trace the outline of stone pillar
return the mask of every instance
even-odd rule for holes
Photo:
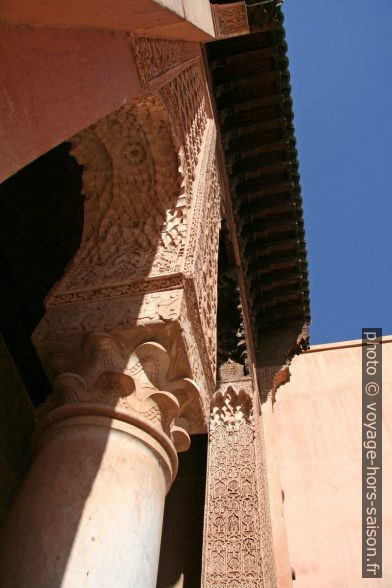
[[[2,588],[54,588],[155,586],[165,492],[176,474],[177,452],[189,447],[189,434],[206,433],[210,396],[215,388],[216,354],[216,292],[218,241],[220,218],[220,181],[215,159],[215,131],[203,75],[200,49],[190,44],[141,40],[132,44],[146,96],[136,99],[73,137],[73,154],[83,168],[84,226],[80,248],[61,279],[46,298],[46,313],[32,338],[55,393],[46,403],[35,437],[35,458],[30,472],[11,513],[3,538]]]
[[[219,585],[246,588],[271,588],[277,586],[271,536],[271,529],[263,438],[258,406],[251,379],[244,378],[234,382],[222,384],[212,399],[209,436],[203,565],[203,588],[212,588]]]
[[[34,440],[35,459],[11,512],[4,530],[0,562],[2,587],[50,588],[54,586],[155,587],[159,555],[164,499],[177,470],[177,450],[187,450],[190,440],[187,431],[176,424],[180,411],[180,402],[168,389],[191,393],[194,386],[190,380],[166,381],[166,373],[171,368],[169,354],[160,344],[148,342],[140,345],[130,353],[125,373],[120,373],[114,364],[121,358],[119,344],[112,336],[99,334],[89,336],[84,343],[84,352],[80,362],[83,367],[79,372],[63,372],[54,379],[54,394],[40,410],[41,416]],[[71,363],[70,353],[63,353],[60,361]],[[179,423],[188,425],[183,416]]]

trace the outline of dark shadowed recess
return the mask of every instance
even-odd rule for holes
[[[174,586],[183,574],[183,588],[200,588],[201,580],[205,487],[207,460],[207,435],[193,435],[190,450],[179,455],[179,472],[166,499],[161,547],[157,588],[168,588]]]
[[[62,275],[66,266],[79,248],[83,226],[82,168],[70,154],[70,143],[63,143],[31,163],[0,185],[0,329],[34,405],[42,402],[48,394],[50,387],[31,341],[31,335],[44,313],[44,299],[55,283]]]

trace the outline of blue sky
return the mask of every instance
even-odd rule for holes
[[[392,129],[392,0],[286,0],[283,6],[294,105],[295,125],[299,158],[309,266],[312,321],[310,342],[314,344],[361,338],[361,327],[383,327],[383,334],[392,334]]]

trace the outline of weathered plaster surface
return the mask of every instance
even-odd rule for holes
[[[383,542],[384,566],[383,579],[361,579],[361,350],[360,342],[354,341],[316,347],[292,360],[291,381],[279,389],[274,409],[277,448],[284,499],[284,513],[287,531],[290,560],[296,574],[295,588],[327,588],[388,587],[392,585],[392,503],[390,499],[392,492],[392,425],[390,417],[392,409],[392,341],[383,343],[383,497]]]

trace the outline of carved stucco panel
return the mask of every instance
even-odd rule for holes
[[[172,124],[173,139],[177,147],[185,182],[186,193],[190,196],[204,131],[208,119],[212,120],[212,111],[205,76],[200,44],[183,41],[171,41],[143,38],[131,39],[131,48],[135,56],[140,79],[145,92],[159,94],[166,108]]]
[[[218,256],[219,245],[220,213],[219,205],[220,201],[220,188],[217,178],[215,163],[213,160],[211,167],[212,172],[209,178],[209,186],[205,186],[205,199],[200,211],[200,217],[197,222],[198,233],[193,261],[193,268],[194,282],[200,317],[205,339],[207,350],[215,380],[217,346],[216,341],[217,333],[216,329]]]
[[[168,74],[170,78],[174,77],[179,69],[184,69],[189,62],[200,59],[201,55],[200,47],[199,43],[183,41],[171,41],[169,40],[138,37],[130,39],[131,49],[135,57],[138,69],[139,78],[145,91],[148,93],[150,88],[158,85],[162,85],[162,77]]]
[[[200,351],[203,361],[208,366],[210,394],[213,394],[216,371],[216,323],[217,301],[217,273],[220,221],[220,208],[221,190],[215,161],[216,133],[213,122],[209,121],[204,135],[201,154],[196,171],[196,179],[193,185],[193,203],[190,215],[190,225],[185,256],[184,271],[187,286],[186,291],[188,302],[192,309],[195,321],[199,322],[202,332]]]
[[[82,339],[98,327],[123,336],[130,330],[140,343],[148,337],[166,344],[168,339],[175,338],[185,377],[193,377],[200,389],[199,404],[208,416],[208,399],[215,389],[216,353],[216,282],[219,228],[220,188],[215,161],[216,132],[210,109],[199,46],[189,43],[183,48],[182,43],[138,41],[139,74],[143,71],[146,94],[99,121],[73,138],[73,154],[83,167],[83,191],[85,195],[85,227],[79,251],[47,299],[47,313],[33,337],[42,354],[46,341]],[[206,430],[200,409],[195,429]]]
[[[56,296],[66,293],[123,283],[175,271],[179,268],[178,258],[186,240],[186,197],[182,192],[178,157],[172,141],[170,124],[164,107],[158,97],[151,96],[134,100],[80,133],[72,139],[73,146],[72,153],[83,167],[83,191],[85,195],[85,223],[80,249],[52,294]]]
[[[174,294],[164,294],[165,290],[176,290],[185,288],[188,301],[188,312],[191,317],[192,329],[197,340],[199,359],[203,366],[203,381],[206,393],[212,394],[215,387],[216,351],[217,259],[220,221],[219,206],[221,195],[215,160],[215,148],[216,134],[213,122],[209,121],[204,132],[201,151],[192,188],[191,206],[187,214],[186,238],[181,246],[181,264],[172,275],[154,276],[120,285],[110,285],[72,292],[57,293],[72,281],[73,270],[84,256],[83,246],[69,269],[70,277],[66,275],[59,287],[52,292],[48,306],[50,316],[64,317],[63,323],[66,328],[79,328],[82,320],[84,332],[88,332],[88,328],[97,321],[104,325],[121,321],[140,324],[159,322],[161,311],[168,300],[169,308]],[[50,314],[50,309],[60,305],[65,305],[61,312]],[[87,301],[79,306],[65,307],[70,303],[81,303]],[[126,280],[127,268],[121,265]],[[166,320],[172,320],[172,316],[166,312]],[[133,279],[133,274],[129,272],[128,279]],[[127,246],[127,241],[123,241],[123,247]],[[94,300],[101,303],[91,305]],[[78,275],[84,276],[83,269]],[[86,215],[92,212],[87,208]],[[97,280],[96,274],[92,279]]]
[[[55,339],[62,336],[73,337],[86,334],[99,327],[105,330],[124,328],[131,329],[138,326],[143,326],[164,324],[178,320],[180,314],[180,310],[183,293],[182,288],[168,291],[119,297],[114,299],[95,300],[86,302],[49,307],[34,333],[33,340],[36,344],[49,337]]]
[[[190,65],[158,90],[167,109],[169,116],[173,123],[174,139],[180,147],[180,159],[182,163],[182,170],[184,175],[186,192],[190,195],[195,175],[198,158],[201,149],[205,127],[209,119],[206,104],[205,92],[203,86],[205,82],[202,75],[202,64],[201,60]]]
[[[115,373],[137,378],[142,385],[149,386],[135,363],[130,364],[134,348],[148,341],[152,341],[168,350],[172,372],[167,372],[165,382],[156,379],[154,362],[147,362],[152,386],[170,391],[170,381],[180,378],[186,381],[191,380],[195,382],[192,389],[192,396],[184,395],[184,387],[176,389],[177,396],[181,401],[181,406],[186,406],[186,415],[191,433],[205,433],[209,394],[203,367],[200,361],[190,361],[190,349],[197,351],[197,343],[194,338],[194,329],[189,319],[183,320],[185,300],[183,288],[171,291],[119,298],[112,300],[99,300],[61,306],[50,307],[33,335],[33,341],[49,379],[53,382],[63,373],[82,373],[88,389],[93,389],[101,373]],[[88,349],[93,349],[94,361],[91,353]],[[105,343],[97,345],[100,340]]]
[[[271,540],[271,527],[268,500],[268,490],[266,485],[265,461],[258,422],[259,418],[251,380],[242,380],[225,384],[215,393],[211,403],[205,520],[203,571],[203,588],[261,588],[269,588],[276,587],[275,568]]]
[[[202,351],[203,349],[203,334],[199,321],[192,318],[197,314],[194,307],[195,301],[190,300],[189,294],[183,298],[181,310],[180,321],[181,332],[187,359],[189,363],[192,379],[197,382],[203,392],[201,395],[203,406],[203,412],[205,416],[206,428],[208,423],[210,398],[213,390],[214,382],[210,371],[205,368],[209,361],[208,355],[203,357]]]

